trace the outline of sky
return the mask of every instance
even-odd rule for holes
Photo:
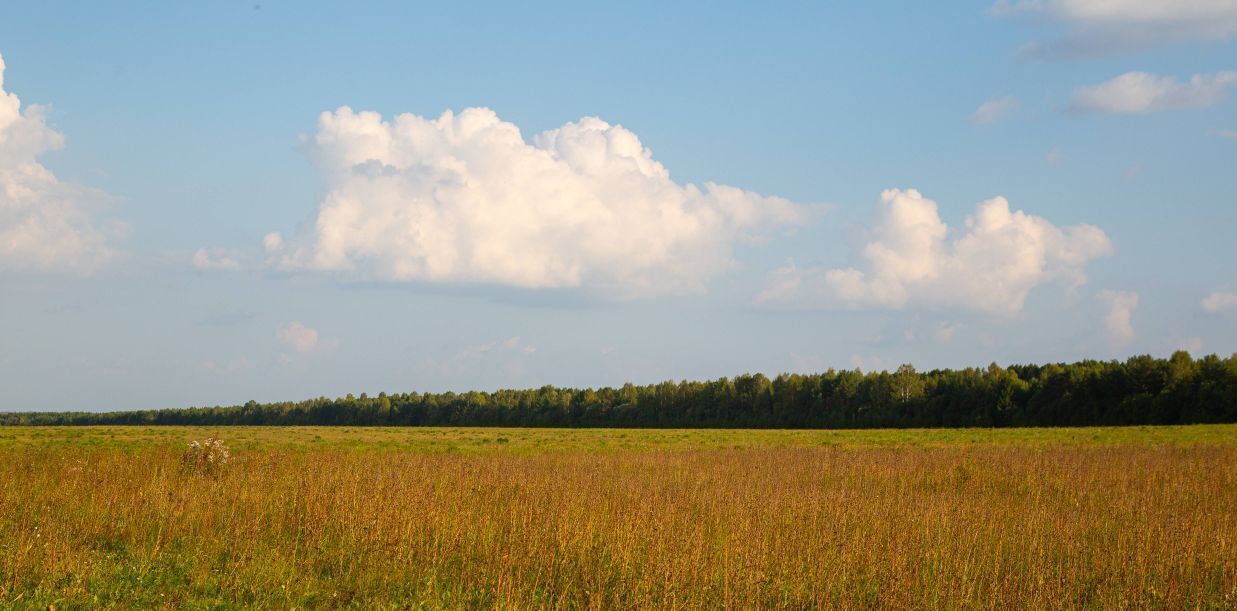
[[[1033,0],[939,3],[474,3],[260,2],[28,3],[0,6],[0,411],[149,409],[389,392],[612,385],[765,373],[958,367],[1190,353],[1229,355],[1237,346],[1237,0]]]

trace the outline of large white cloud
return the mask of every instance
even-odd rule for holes
[[[1015,17],[1028,17],[1035,21],[1049,21],[1064,24],[1068,29],[1065,35],[1056,40],[1031,45],[1026,51],[1033,56],[1054,59],[1089,57],[1137,51],[1173,42],[1222,40],[1237,33],[1237,2],[1229,0],[999,0],[991,9],[995,15]]]
[[[1129,72],[1097,85],[1077,88],[1073,93],[1070,109],[1079,112],[1132,113],[1203,108],[1213,106],[1223,101],[1227,88],[1237,85],[1237,72],[1223,71],[1212,75],[1196,74],[1184,83],[1171,76],[1164,77],[1144,72]]]
[[[737,241],[758,238],[772,229],[802,223],[805,209],[785,200],[718,184],[678,185],[631,131],[591,117],[539,134],[528,143],[517,127],[484,107],[444,113],[435,120],[405,113],[388,122],[374,112],[354,112],[346,107],[321,115],[317,132],[305,142],[327,186],[311,228],[299,236],[268,235],[264,244],[282,269],[330,271],[350,277],[396,281],[488,283],[530,288],[581,287],[620,297],[698,291],[708,279],[732,266],[732,247]]]
[[[40,154],[63,147],[63,135],[48,127],[41,107],[31,104],[23,110],[18,96],[4,90],[5,61],[0,56],[0,271],[66,271],[84,273],[92,272],[115,254],[108,243],[123,232],[123,226],[98,219],[98,210],[109,203],[109,198],[99,191],[61,181],[38,161]]]
[[[981,203],[961,231],[952,231],[939,217],[937,204],[913,189],[882,192],[877,217],[861,254],[866,263],[864,268],[797,267],[793,263],[772,273],[758,301],[765,304],[807,308],[901,308],[912,305],[932,308],[969,310],[1001,315],[1018,314],[1032,288],[1045,282],[1060,281],[1074,288],[1086,282],[1084,268],[1091,259],[1110,254],[1113,248],[1103,231],[1087,224],[1060,228],[1042,218],[1011,210],[1007,201],[1000,196]]]

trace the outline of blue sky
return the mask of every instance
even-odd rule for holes
[[[1139,1],[1046,0],[1037,2],[855,5],[715,3],[535,4],[142,3],[34,5],[0,8],[0,55],[4,62],[0,122],[0,410],[156,408],[386,391],[601,385],[832,368],[943,367],[1191,352],[1230,354],[1237,349],[1237,64],[1237,2],[1190,0],[1169,9]]]

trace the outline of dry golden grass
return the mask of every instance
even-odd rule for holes
[[[260,448],[241,450],[218,478],[180,470],[181,449],[165,445],[106,447],[0,444],[0,607],[289,607],[716,608],[1232,608],[1237,606],[1237,444],[1228,443],[1067,445],[981,445],[707,448],[454,454],[395,450]]]

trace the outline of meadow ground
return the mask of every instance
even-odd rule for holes
[[[399,607],[608,608],[644,607],[1237,608],[1237,425],[1063,429],[814,431],[501,429],[484,428],[154,427],[0,428],[0,608],[180,607],[185,608]],[[227,468],[214,476],[180,467],[186,442],[221,436],[234,453]]]

